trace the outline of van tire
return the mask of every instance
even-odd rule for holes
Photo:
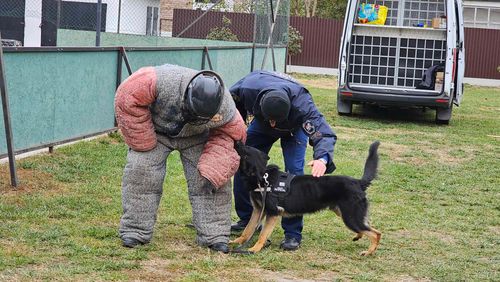
[[[449,108],[437,108],[436,111],[436,121],[435,119],[436,124],[439,124],[448,125],[451,118],[453,106],[453,104],[451,104]]]
[[[352,113],[352,102],[350,101],[344,101],[339,97],[341,96],[337,96],[337,106],[338,114],[341,115],[351,115]]]

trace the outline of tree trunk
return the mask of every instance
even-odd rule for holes
[[[305,7],[306,13],[306,17],[309,18],[311,16],[310,13],[311,0],[304,0]]]
[[[312,17],[314,17],[316,13],[317,8],[318,0],[313,0],[313,7],[311,15],[312,13]]]

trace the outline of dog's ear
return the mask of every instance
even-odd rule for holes
[[[278,165],[274,164],[269,164],[271,165],[267,166],[267,169],[270,170],[280,170],[280,167]]]

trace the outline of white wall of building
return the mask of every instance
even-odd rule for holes
[[[25,19],[24,42],[24,46],[29,47],[39,47],[41,43],[41,21],[42,5],[42,1],[38,0],[25,0]]]
[[[146,35],[147,13],[147,7],[157,7],[159,11],[160,4],[159,0],[131,0],[122,2],[122,8],[120,30],[121,33],[136,34]],[[158,26],[159,24],[159,18],[158,20]]]

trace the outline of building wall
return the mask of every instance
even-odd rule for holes
[[[40,27],[41,21],[42,1],[38,0],[26,0],[25,5],[25,24],[24,33],[24,46],[31,47],[39,47],[41,40],[41,29]]]
[[[160,19],[161,33],[164,34],[171,35],[172,30],[173,16],[173,9],[190,9],[192,6],[193,0],[160,0]]]

